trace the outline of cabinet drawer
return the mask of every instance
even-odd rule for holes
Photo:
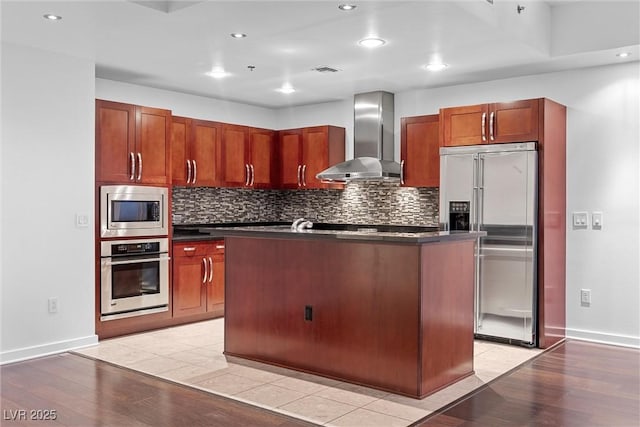
[[[224,240],[215,240],[217,241],[194,242],[177,243],[173,245],[173,257],[184,257],[203,256],[213,254],[224,254]]]

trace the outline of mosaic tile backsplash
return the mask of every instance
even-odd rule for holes
[[[225,188],[209,188],[173,187],[173,224],[191,224],[241,222],[289,222],[301,216],[316,222],[331,223],[413,225],[437,226],[439,221],[438,215],[439,195],[438,188],[412,188],[402,187],[396,182],[377,182],[358,181],[347,184],[344,190],[260,190]]]

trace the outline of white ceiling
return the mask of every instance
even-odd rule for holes
[[[546,1],[472,0],[450,1],[352,1],[358,8],[349,12],[338,10],[339,1],[51,1],[11,1],[1,0],[1,40],[95,60],[97,77],[274,108],[344,99],[356,93],[377,90],[399,92],[627,61],[638,61],[640,54],[640,0],[612,1],[602,0]],[[356,43],[371,34],[386,39],[386,46],[367,50]],[[439,73],[425,71],[423,66],[437,56],[450,66]],[[218,81],[204,74],[216,66],[223,67],[230,75]],[[297,92],[283,95],[276,89],[289,82]],[[327,65],[340,70],[336,73],[320,73],[311,69]],[[45,13],[61,15],[62,21],[49,21],[42,18]],[[244,39],[231,39],[231,32],[247,33]],[[632,54],[626,60],[615,56],[622,50]],[[519,14],[518,5],[525,7]]]

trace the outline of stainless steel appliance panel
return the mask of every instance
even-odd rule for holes
[[[537,231],[536,227],[537,209],[537,155],[535,143],[519,143],[441,148],[440,220],[444,229],[453,231],[451,221],[456,216],[450,216],[450,206],[457,206],[459,201],[470,200],[470,229],[485,231],[488,235],[479,239],[476,246],[476,278],[475,331],[477,336],[516,341],[526,345],[534,345],[536,336],[536,271]]]
[[[475,197],[476,189],[474,189],[476,180],[474,165],[478,160],[474,158],[474,154],[464,153],[441,156],[441,166],[440,211],[440,223],[445,226],[445,231],[450,231],[450,202],[454,201],[463,202],[471,202],[471,207],[470,217],[472,221],[475,217],[475,203],[472,203]],[[476,224],[474,223],[470,225],[471,231],[475,229]]]
[[[537,155],[536,151],[506,151],[494,153],[479,153],[478,158],[478,221],[480,230],[487,231],[487,236],[479,239],[478,260],[479,278],[477,292],[476,319],[476,333],[485,335],[517,340],[533,344],[535,337],[535,282],[536,278],[535,235]]]
[[[169,270],[168,241],[167,237],[157,239],[125,240],[101,241],[101,320],[107,320],[168,310],[169,294]]]
[[[169,201],[167,188],[161,187],[126,185],[109,185],[100,187],[100,230],[102,238],[122,237],[167,236],[169,231],[168,205]]]

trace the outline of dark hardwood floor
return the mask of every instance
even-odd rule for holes
[[[309,426],[313,425],[300,420],[260,409],[243,403],[118,367],[72,354],[64,354],[7,365],[0,367],[2,417],[0,424],[4,427],[24,426],[137,427],[149,426],[158,427],[195,427],[199,426],[216,427],[276,426],[289,427]],[[55,410],[55,421],[45,421],[31,418],[43,417],[47,410]]]
[[[24,426],[165,426],[169,427],[188,426],[307,426],[311,424],[187,387],[79,356],[66,353],[0,367],[2,417],[0,423],[3,427]],[[601,345],[577,341],[567,341],[446,409],[419,422],[414,426],[597,426],[620,427],[640,425],[640,350]],[[55,410],[56,419],[52,422],[39,419],[51,414],[48,410]]]
[[[635,427],[640,426],[640,350],[569,340],[525,364],[510,374],[504,376],[440,413],[414,424],[421,427],[482,426],[560,426],[564,427],[577,426]]]

